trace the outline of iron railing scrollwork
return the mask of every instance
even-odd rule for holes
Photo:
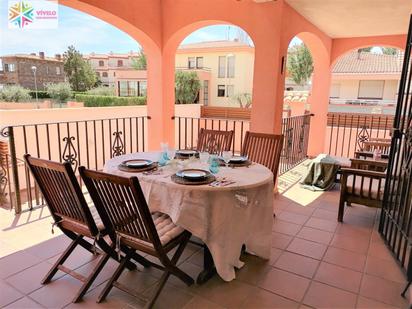
[[[0,197],[8,196],[6,206],[12,208],[19,214],[22,210],[31,209],[44,203],[43,198],[23,159],[24,154],[28,153],[36,157],[62,162],[68,162],[77,173],[79,165],[91,169],[101,170],[108,159],[118,155],[135,152],[141,152],[147,150],[147,121],[151,118],[147,116],[133,117],[113,118],[33,124],[10,126],[5,127],[0,130],[1,137],[7,144],[8,148],[7,155],[0,160]]]

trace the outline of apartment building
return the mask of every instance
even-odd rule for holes
[[[119,72],[124,71],[133,70],[132,65],[132,58],[140,56],[138,55],[140,54],[132,51],[126,54],[120,54],[112,52],[108,54],[101,54],[91,53],[82,57],[89,62],[96,73],[99,77],[101,81],[103,86],[116,87],[116,78]]]
[[[7,85],[19,85],[25,88],[35,90],[35,83],[34,72],[36,76],[37,90],[44,90],[47,83],[56,83],[65,81],[62,58],[60,54],[55,55],[55,57],[46,57],[44,52],[38,52],[40,53],[6,55],[0,57],[0,87]],[[35,66],[35,73],[33,69]]]

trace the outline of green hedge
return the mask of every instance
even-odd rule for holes
[[[39,99],[49,99],[50,97],[50,96],[47,91],[37,91],[37,95]],[[29,94],[34,100],[36,97],[36,91],[30,91]]]
[[[74,99],[78,102],[84,102],[84,107],[94,107],[117,106],[125,106],[142,105],[146,105],[146,97],[128,97],[106,96],[89,95],[81,94],[76,94]]]

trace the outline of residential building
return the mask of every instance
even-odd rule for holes
[[[338,59],[333,67],[330,97],[330,104],[372,104],[390,105],[396,103],[397,95],[403,60],[403,52],[392,55],[381,54],[370,52],[359,52],[355,50],[344,55]]]
[[[254,47],[246,43],[238,41],[222,40],[180,45],[176,52],[175,63],[177,70],[194,70],[197,72],[202,85],[201,93],[199,95],[199,101],[205,105],[222,106],[238,106],[238,103],[232,98],[239,94],[252,94],[253,80],[254,54]]]
[[[116,79],[118,72],[126,70],[133,70],[132,65],[132,58],[140,56],[138,55],[140,54],[132,51],[127,54],[120,54],[111,52],[108,54],[99,54],[93,53],[83,56],[89,62],[96,73],[99,77],[101,81],[103,86],[115,87]]]
[[[47,83],[53,83],[64,82],[65,80],[62,57],[58,54],[53,57],[46,57],[44,52],[39,52],[38,56],[34,53],[30,54],[19,54],[0,56],[0,87],[7,85],[20,85],[25,88],[31,89],[35,90],[35,81],[33,67],[36,67],[35,71],[37,87],[38,90],[44,90]]]

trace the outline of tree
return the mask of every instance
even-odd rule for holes
[[[32,99],[29,93],[30,91],[18,85],[5,85],[0,91],[0,99],[5,101],[6,102],[20,102],[29,101]]]
[[[146,70],[147,68],[147,61],[146,56],[143,51],[144,50],[140,50],[139,53],[140,54],[136,57],[132,58],[132,67],[137,70]]]
[[[386,55],[397,55],[398,53],[398,49],[389,47],[381,47],[382,53]]]
[[[73,91],[85,91],[95,86],[98,81],[97,75],[92,68],[89,62],[85,61],[80,53],[73,46],[69,46],[67,51],[63,54],[64,68],[66,75]]]
[[[60,103],[62,103],[69,99],[72,95],[70,84],[66,82],[61,82],[63,83],[50,83],[46,85],[46,88],[47,92],[52,99],[54,99]]]
[[[250,108],[252,104],[252,95],[249,93],[239,93],[235,95],[231,98],[239,104],[239,107],[244,108]]]
[[[290,48],[288,53],[287,68],[288,73],[290,77],[296,84],[301,86],[306,84],[306,83],[311,76],[313,71],[313,61],[310,52],[307,47],[303,44],[299,44]]]
[[[201,88],[200,80],[195,72],[176,71],[175,76],[175,104],[190,104],[194,103],[196,99]]]
[[[359,52],[357,53],[366,52],[371,52],[371,51],[373,47],[364,47],[366,48],[361,48],[357,50]]]

